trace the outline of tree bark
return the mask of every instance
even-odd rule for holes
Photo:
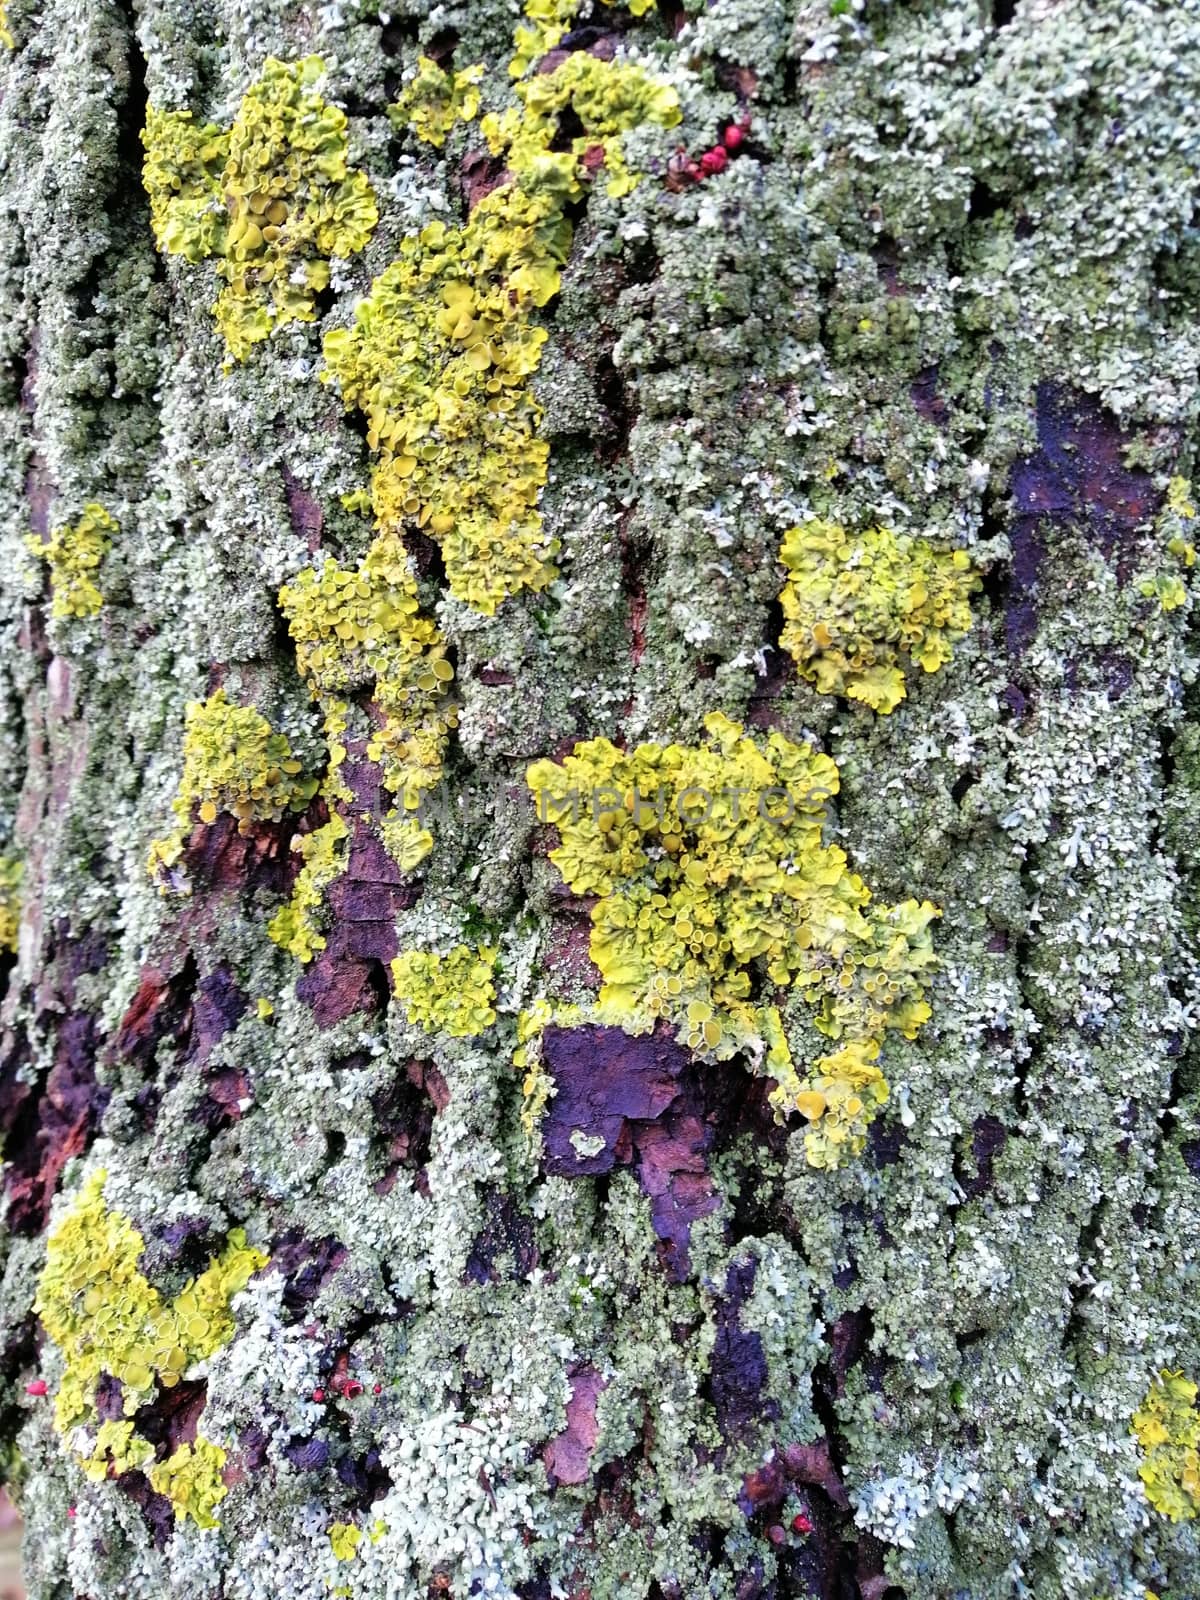
[[[371,690],[352,686],[341,801],[324,791],[271,817],[190,812],[173,874],[146,870],[184,774],[187,706],[215,693],[260,712],[319,777],[330,744],[278,595],[306,566],[355,568],[377,533],[353,502],[379,461],[361,417],[321,375],[322,341],[428,222],[460,227],[507,176],[470,117],[433,146],[387,117],[423,55],[456,72],[479,62],[484,111],[511,106],[512,5],[293,0],[9,0],[0,85],[0,630],[0,861],[20,862],[19,942],[0,968],[0,1126],[4,1131],[0,1418],[35,1600],[457,1595],[862,1600],[1106,1599],[1200,1594],[1195,1511],[1174,1522],[1148,1502],[1132,1420],[1161,1370],[1199,1375],[1200,1112],[1194,1031],[1200,766],[1187,534],[1200,379],[1200,5],[1191,0],[734,0],[577,8],[542,75],[576,52],[640,67],[678,95],[683,120],[630,133],[631,193],[574,198],[561,290],[529,319],[548,334],[532,384],[551,461],[541,504],[558,576],[485,612],[453,594],[432,525],[403,527],[420,600],[456,670],[429,855],[401,866],[378,832],[388,810]],[[832,756],[841,784],[826,830],[879,902],[936,905],[929,1019],[911,1039],[889,1032],[880,1063],[891,1089],[862,1149],[831,1171],[808,1163],[802,1115],[774,1116],[767,1069],[596,1013],[588,897],[565,886],[525,771],[590,739],[700,748],[711,713]],[[228,129],[266,62],[317,56],[380,220],[315,295],[314,311],[232,359],[212,314],[220,264],[158,250],[142,173],[147,105]],[[86,1476],[87,1440],[54,1425],[66,1357],[35,1308],[51,1235],[101,1170],[105,1205],[140,1237],[139,1274],[168,1305],[240,1229],[269,1262],[232,1301],[233,1335],[138,1407],[133,1431],[160,1464],[201,1435],[225,1450],[216,1528],[197,1527],[131,1457]],[[921,535],[980,574],[970,630],[889,714],[819,688],[781,646],[782,536],[810,519]],[[392,992],[397,954],[495,949],[495,1022],[470,1037],[418,1026]],[[318,916],[324,946],[299,963],[266,932],[296,886],[299,844],[340,808],[349,842]],[[97,504],[116,520],[94,613],[60,616],[36,548]],[[539,1035],[549,1105],[524,1121],[517,1018],[544,997],[583,1008]],[[121,1387],[101,1378],[92,1423],[122,1418]],[[789,1011],[794,1053],[824,1048]]]

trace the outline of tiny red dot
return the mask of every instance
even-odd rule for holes
[[[325,1399],[325,1392],[323,1388],[316,1388],[312,1393],[312,1400],[317,1403],[322,1403]]]

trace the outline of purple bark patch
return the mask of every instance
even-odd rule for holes
[[[633,1036],[616,1027],[586,1026],[574,1029],[550,1026],[544,1032],[544,1060],[556,1083],[557,1093],[550,1101],[542,1129],[546,1152],[545,1169],[549,1174],[573,1177],[609,1173],[617,1162],[619,1140],[631,1121],[652,1121],[668,1108],[680,1092],[679,1081],[690,1060],[687,1052],[668,1035]],[[581,1140],[602,1140],[602,1147],[590,1154],[578,1149]]]
[[[171,1501],[164,1495],[157,1493],[151,1488],[148,1478],[140,1472],[133,1471],[121,1474],[116,1479],[116,1485],[140,1510],[157,1549],[164,1549],[175,1530],[175,1514]]]
[[[1121,582],[1127,581],[1136,559],[1136,529],[1157,510],[1159,497],[1148,472],[1126,466],[1124,455],[1133,437],[1091,397],[1046,382],[1038,386],[1036,401],[1038,448],[1015,465],[1011,476],[1013,557],[1005,609],[1006,638],[1011,656],[1019,657],[1035,636],[1038,618],[1038,581],[1055,527],[1069,524],[1081,528],[1115,566]]]
[[[973,1125],[971,1147],[975,1165],[975,1174],[956,1173],[967,1200],[976,1198],[986,1192],[992,1185],[994,1160],[1006,1143],[1008,1135],[1003,1123],[997,1117],[986,1115],[977,1118]]]
[[[543,1036],[544,1061],[557,1086],[542,1126],[546,1173],[570,1177],[603,1175],[619,1164],[631,1166],[652,1202],[652,1219],[668,1271],[679,1282],[689,1274],[688,1249],[692,1224],[721,1204],[708,1172],[707,1157],[715,1142],[720,1115],[708,1095],[723,1083],[720,1071],[699,1067],[664,1028],[643,1036],[631,1036],[618,1028],[589,1025],[572,1030],[551,1025]]]
[[[202,1065],[219,1039],[235,1028],[247,1009],[248,1000],[236,984],[228,967],[222,963],[197,984],[193,1007],[191,1054],[197,1063]]]
[[[733,1262],[728,1270],[724,1295],[718,1304],[716,1314],[716,1332],[710,1365],[710,1389],[719,1427],[726,1438],[734,1437],[755,1420],[771,1420],[779,1415],[779,1405],[773,1401],[764,1406],[761,1401],[761,1393],[769,1375],[761,1337],[757,1331],[742,1329],[740,1312],[752,1294],[758,1265],[754,1258]]]
[[[475,1240],[466,1267],[466,1279],[480,1285],[499,1282],[502,1277],[496,1262],[505,1254],[511,1258],[512,1266],[509,1275],[517,1280],[525,1280],[537,1265],[538,1257],[532,1220],[510,1194],[489,1185],[485,1190],[486,1224]]]
[[[397,954],[396,913],[416,903],[420,887],[402,878],[399,868],[384,848],[368,818],[378,818],[391,808],[391,798],[382,791],[380,768],[350,746],[350,758],[342,772],[354,795],[343,814],[351,831],[345,872],[331,885],[328,896],[329,922],[326,944],[297,984],[297,994],[312,1010],[318,1025],[325,1029],[359,1011],[370,1012],[385,1009],[387,1002],[386,964]]]
[[[709,1171],[713,1151],[747,1132],[771,1147],[781,1136],[767,1102],[769,1084],[733,1062],[697,1063],[662,1024],[652,1035],[632,1036],[617,1028],[590,1025],[573,1030],[551,1025],[543,1034],[543,1061],[557,1084],[542,1125],[545,1172],[565,1176],[600,1176],[619,1166],[630,1166],[651,1201],[651,1215],[664,1267],[677,1282],[688,1277],[690,1235],[693,1224],[722,1205]]]
[[[336,1237],[330,1235],[311,1242],[298,1230],[288,1230],[270,1246],[271,1266],[286,1278],[281,1300],[287,1309],[297,1314],[305,1310],[317,1297],[324,1285],[346,1259],[347,1250]]]
[[[296,1470],[305,1472],[322,1470],[328,1463],[330,1455],[330,1449],[326,1440],[316,1437],[292,1439],[284,1448],[283,1455]]]

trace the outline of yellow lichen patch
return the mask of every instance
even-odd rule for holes
[[[204,702],[190,702],[187,708],[183,750],[183,771],[173,807],[178,826],[170,836],[153,842],[148,862],[152,876],[177,863],[194,818],[211,824],[222,811],[236,817],[242,833],[255,821],[278,821],[287,811],[302,812],[319,788],[319,780],[303,776],[301,763],[294,758],[286,736],[274,731],[268,721],[253,706],[239,706],[227,701],[224,689],[218,689]]]
[[[272,940],[300,961],[306,963],[327,944],[320,925],[326,890],[345,869],[343,843],[349,836],[349,829],[340,815],[334,814],[327,823],[295,841],[293,846],[301,855],[304,863],[296,880],[291,898],[269,923],[267,931]]]
[[[102,1482],[111,1474],[115,1476],[126,1471],[139,1470],[154,1458],[154,1446],[147,1440],[135,1435],[133,1422],[109,1420],[102,1423],[96,1432],[92,1452],[80,1461],[86,1476],[93,1482]]]
[[[527,0],[524,12],[526,25],[519,26],[516,31],[513,56],[509,65],[510,75],[518,79],[539,59],[558,45],[579,12],[581,0]],[[633,16],[640,17],[653,10],[656,0],[624,0],[626,8]],[[603,0],[604,4],[611,6],[621,4],[623,0]]]
[[[1138,1412],[1133,1416],[1133,1432],[1144,1455],[1139,1471],[1150,1506],[1173,1521],[1191,1520],[1200,1512],[1200,1410],[1196,1410],[1197,1385],[1184,1377],[1182,1372],[1165,1370],[1154,1379]]]
[[[26,537],[26,546],[33,555],[50,565],[52,598],[51,613],[56,618],[93,616],[102,608],[103,596],[97,584],[100,566],[112,545],[112,537],[118,530],[118,522],[100,505],[94,502],[86,504],[78,523],[54,530],[46,542],[36,535]]]
[[[334,1523],[329,1530],[330,1545],[333,1554],[338,1561],[347,1561],[354,1559],[362,1536],[362,1530],[353,1523]]]
[[[389,115],[394,122],[413,131],[418,138],[436,148],[441,148],[452,130],[459,122],[469,122],[477,116],[480,104],[478,85],[485,70],[480,64],[455,72],[447,72],[428,56],[418,58],[417,72],[395,104],[389,107]]]
[[[21,911],[21,888],[23,877],[22,863],[14,858],[0,856],[0,954],[12,954],[17,950]]]
[[[804,676],[823,693],[847,695],[884,714],[893,710],[905,696],[905,669],[912,660],[931,673],[950,661],[953,644],[971,628],[969,598],[982,582],[964,552],[941,553],[923,539],[876,528],[855,535],[834,522],[815,519],[790,530],[784,539],[780,557],[789,574],[781,595],[785,624],[781,640]]]
[[[558,1092],[553,1079],[545,1066],[542,1049],[542,1035],[546,1026],[553,1021],[566,1027],[583,1020],[576,1007],[570,1017],[566,1014],[569,1008],[552,1006],[547,1000],[539,998],[519,1014],[517,1020],[517,1045],[512,1057],[514,1067],[521,1071],[523,1099],[521,1121],[526,1134],[532,1141],[548,1101]]]
[[[349,827],[333,808],[354,800],[341,777],[349,694],[369,690],[378,721],[367,744],[367,756],[380,765],[383,784],[398,804],[379,824],[385,845],[405,872],[416,867],[432,847],[432,837],[417,819],[422,801],[441,780],[447,744],[458,710],[447,698],[455,675],[437,626],[421,613],[411,564],[397,534],[381,533],[356,568],[345,568],[330,559],[319,569],[305,569],[280,591],[279,600],[296,647],[298,668],[324,714],[330,765],[321,791],[333,812],[328,824],[295,842],[305,861],[291,901],[269,925],[271,938],[305,962],[324,945],[319,916],[326,889],[340,873]]]
[[[402,952],[391,962],[396,997],[404,1007],[409,1022],[429,1032],[443,1031],[454,1037],[471,1037],[480,1034],[497,1019],[494,1008],[496,948],[486,947],[475,949],[459,944],[444,956],[416,950]]]
[[[1156,573],[1139,581],[1139,591],[1145,598],[1157,598],[1163,612],[1170,612],[1186,605],[1189,591],[1180,574],[1191,572],[1196,562],[1196,552],[1187,524],[1196,518],[1196,509],[1192,501],[1190,480],[1176,475],[1169,482],[1163,508],[1156,522],[1156,533],[1168,555],[1173,558],[1172,569]]]
[[[0,0],[0,45],[10,49],[15,48],[15,39],[8,25],[7,14],[7,0]]]
[[[173,1388],[191,1365],[212,1355],[234,1336],[230,1300],[269,1259],[247,1243],[242,1229],[230,1232],[224,1251],[168,1305],[138,1269],[144,1240],[126,1217],[104,1204],[104,1172],[97,1172],[50,1236],[34,1308],[64,1360],[64,1372],[55,1400],[55,1424],[61,1434],[88,1427],[96,1431],[85,1446],[72,1439],[91,1478],[103,1477],[106,1462],[119,1468],[150,1459],[130,1424],[100,1423],[95,1401],[96,1385],[104,1374],[121,1382],[124,1416],[130,1417],[155,1394],[156,1384]],[[176,1487],[165,1489],[181,1512],[202,1520],[225,1491],[214,1484],[216,1458],[225,1459],[218,1447],[198,1438],[194,1450],[186,1445],[151,1471]]]
[[[221,287],[213,312],[233,358],[243,360],[252,346],[286,323],[315,320],[315,295],[329,285],[329,258],[354,254],[365,247],[379,218],[374,195],[365,173],[349,168],[346,115],[323,99],[316,88],[326,68],[315,54],[291,65],[268,57],[260,80],[249,89],[228,134],[211,124],[196,125],[190,112],[150,109],[143,137],[146,153],[143,180],[151,201],[151,219],[159,249],[195,262],[215,255]]]
[[[557,825],[562,843],[550,855],[573,893],[599,897],[592,913],[591,955],[604,980],[595,1015],[637,1029],[663,1016],[676,1025],[680,1040],[710,1059],[725,1059],[743,1049],[767,1060],[780,1110],[798,1108],[811,1120],[805,1145],[812,1165],[831,1166],[861,1148],[867,1123],[888,1092],[876,1059],[889,1030],[911,1038],[929,1015],[923,980],[934,958],[928,925],[940,913],[928,903],[876,904],[840,849],[821,840],[827,802],[838,791],[838,770],[829,758],[774,732],[759,740],[719,713],[705,719],[709,742],[698,747],[646,744],[627,754],[602,738],[579,744],[562,765],[540,760],[527,773],[542,820]],[[800,1075],[794,1069],[777,1011],[761,997],[765,988],[797,990],[815,1008],[815,1025],[839,1046]]]
[[[376,539],[357,568],[346,569],[329,559],[320,570],[306,569],[280,591],[279,602],[296,645],[298,667],[318,703],[338,702],[351,690],[369,687],[382,722],[368,746],[368,756],[382,767],[384,785],[408,812],[417,810],[423,795],[440,781],[446,741],[457,715],[445,698],[455,675],[442,637],[432,620],[421,614],[414,575],[399,537],[385,534]]]
[[[171,1500],[177,1519],[193,1519],[200,1528],[213,1528],[219,1525],[213,1511],[228,1492],[222,1475],[226,1457],[225,1449],[198,1435],[194,1443],[183,1443],[168,1457],[151,1468],[148,1474],[151,1487]]]
[[[499,116],[486,116],[481,127],[494,155],[504,154],[511,171],[533,178],[550,162],[559,182],[573,187],[572,199],[583,192],[584,156],[589,156],[590,169],[602,168],[610,195],[626,194],[638,181],[627,168],[622,151],[622,134],[647,122],[668,128],[680,120],[679,102],[673,88],[648,76],[639,66],[601,59],[581,50],[568,55],[552,72],[535,74],[515,84],[518,105]],[[583,130],[571,140],[569,153],[552,150],[560,141],[560,129],[565,113]]]
[[[598,163],[606,162],[610,192],[623,193],[635,182],[621,155],[621,134],[647,121],[671,126],[680,116],[675,93],[632,65],[572,55],[554,71],[516,84],[519,107],[482,125],[494,153],[504,156],[509,177],[477,204],[461,228],[435,222],[402,242],[399,256],[376,281],[350,327],[326,335],[326,378],[338,382],[345,406],[364,412],[375,460],[371,504],[384,531],[414,523],[440,540],[451,594],[488,615],[516,592],[543,589],[554,577],[555,543],[546,533],[538,506],[548,473],[548,445],[540,435],[542,412],[530,386],[547,334],[531,318],[557,293],[573,236],[567,208],[584,196]],[[556,150],[560,120],[569,111],[582,129],[567,151]]]

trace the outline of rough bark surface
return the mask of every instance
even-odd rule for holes
[[[318,760],[322,739],[275,596],[314,557],[358,558],[372,531],[341,499],[367,483],[368,446],[320,371],[322,336],[427,220],[460,217],[496,179],[473,128],[437,151],[397,133],[385,113],[421,53],[485,66],[484,103],[504,107],[514,8],[500,1],[10,0],[0,80],[0,851],[24,862],[19,950],[0,968],[0,1125],[4,1133],[0,1425],[25,1519],[28,1585],[34,1600],[321,1600],[328,1594],[776,1600],[1104,1600],[1200,1594],[1200,1541],[1147,1504],[1130,1419],[1160,1369],[1199,1373],[1200,1083],[1195,1033],[1200,734],[1190,597],[1168,611],[1157,597],[1168,481],[1192,475],[1200,394],[1200,5],[1194,0],[665,0],[643,17],[598,4],[564,48],[633,51],[679,91],[681,126],[641,134],[637,190],[583,206],[537,383],[553,454],[543,510],[562,547],[558,582],[485,618],[447,595],[429,543],[420,547],[422,600],[452,646],[460,711],[432,855],[406,876],[374,842],[379,777],[350,738],[358,824],[326,949],[303,970],[264,931],[295,879],[291,824],[196,823],[187,846],[192,895],[160,894],[144,867],[179,782],[185,704],[222,685]],[[590,995],[586,907],[564,895],[523,772],[584,738],[696,742],[709,711],[818,743],[842,772],[833,834],[878,895],[939,905],[930,1024],[885,1052],[891,1093],[863,1154],[832,1173],[807,1166],[799,1117],[778,1126],[746,1063],[703,1064],[665,1032],[551,1029],[544,1060],[558,1087],[533,1145],[522,1130],[514,1019],[536,994]],[[368,250],[337,269],[315,325],[282,330],[225,373],[211,267],[157,254],[140,179],[146,101],[227,123],[266,59],[320,54],[382,214]],[[146,1243],[141,1269],[169,1298],[239,1226],[271,1259],[235,1305],[235,1338],[139,1418],[160,1456],[202,1429],[229,1451],[219,1529],[177,1520],[140,1471],[89,1482],[49,1410],[62,1363],[32,1310],[50,1226],[96,1168]],[[780,536],[814,512],[852,527],[897,526],[967,550],[986,578],[969,637],[888,716],[815,692],[779,650]],[[478,1039],[425,1035],[389,996],[396,950],[453,944],[465,934],[502,948],[499,1021]],[[53,619],[23,535],[64,524],[95,500],[119,520],[96,616]],[[408,1505],[385,1562],[335,1560],[329,1529]],[[735,160],[697,182],[679,168],[740,117],[749,129]]]

